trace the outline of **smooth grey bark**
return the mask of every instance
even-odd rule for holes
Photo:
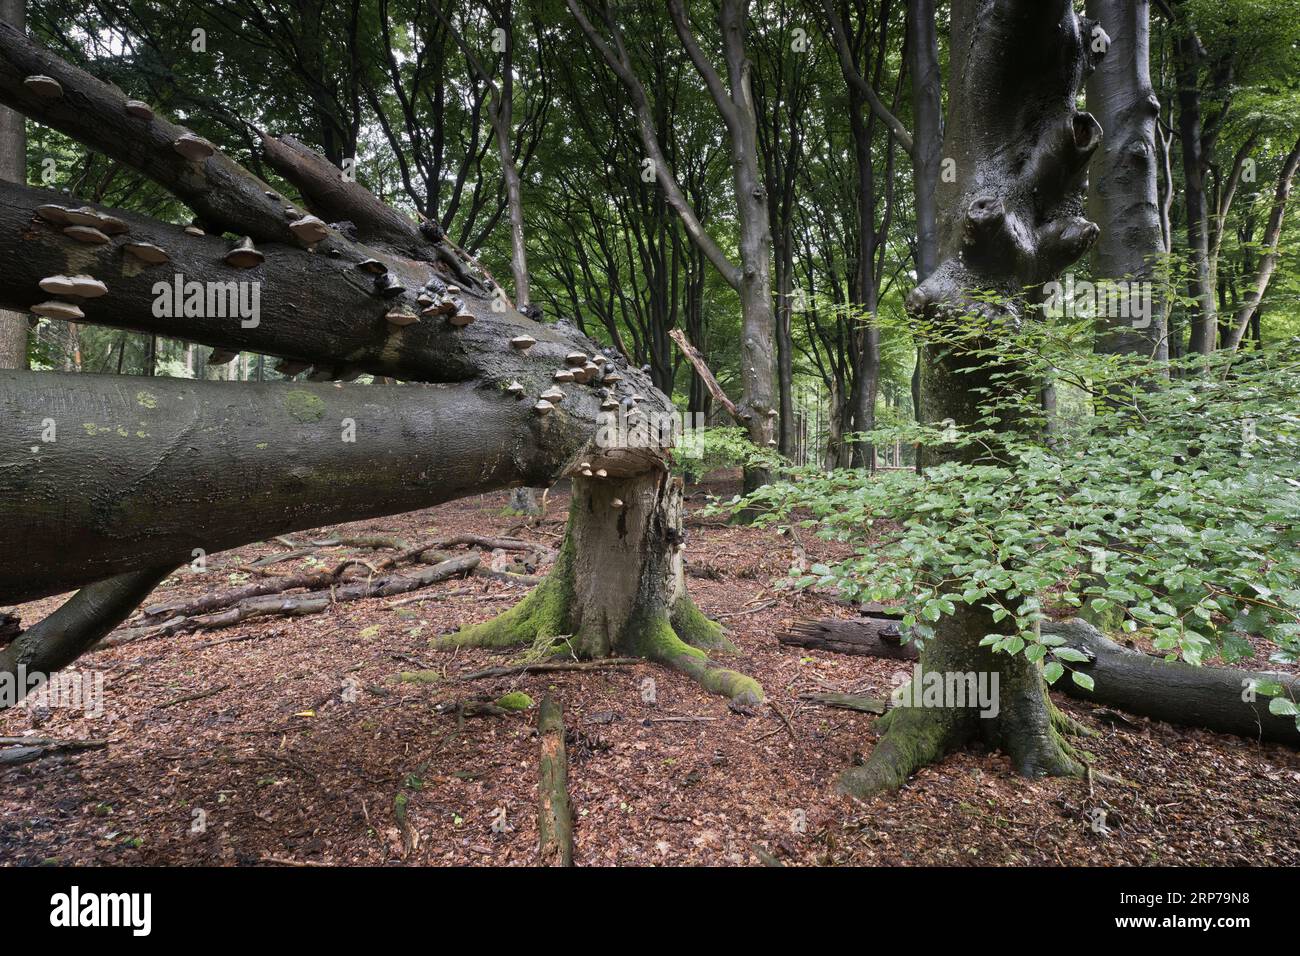
[[[1280,684],[1285,695],[1294,700],[1300,692],[1300,679],[1290,674],[1193,665],[1180,661],[1169,661],[1122,647],[1081,619],[1053,623],[1049,631],[1088,656],[1090,661],[1070,666],[1094,677],[1095,689],[1090,691],[1066,679],[1055,685],[1074,698],[1113,706],[1126,711],[1182,725],[1200,726],[1253,739],[1300,745],[1300,731],[1293,716],[1274,715],[1269,710],[1269,698],[1255,692],[1262,684]]]
[[[444,14],[440,4],[434,3],[432,8],[464,53],[469,63],[489,92],[489,120],[497,146],[505,187],[511,232],[511,264],[515,293],[515,303],[521,310],[530,303],[530,280],[527,259],[521,179],[513,141],[513,60],[514,45],[511,1],[505,0],[502,16],[505,48],[501,60],[501,82],[497,83],[459,31]]]
[[[974,348],[960,345],[970,336],[971,316],[1004,317],[1017,314],[1024,290],[1039,287],[1089,250],[1099,228],[1082,217],[1087,163],[1100,144],[1098,121],[1074,106],[1079,89],[1100,56],[1089,46],[1093,24],[1075,13],[1069,0],[954,0],[952,35],[970,39],[954,47],[949,82],[949,108],[944,154],[957,162],[957,182],[939,184],[940,262],[932,276],[908,296],[907,307],[915,321],[954,341],[927,345],[921,387],[923,421],[970,427],[977,421],[985,390],[1015,368],[994,366]],[[866,764],[841,776],[840,788],[859,797],[901,786],[913,771],[974,737],[1007,752],[1016,771],[1028,775],[1081,773],[1082,769],[1061,734],[1067,722],[1051,708],[1039,667],[1022,655],[996,654],[979,642],[988,634],[1008,633],[1009,622],[995,622],[986,607],[961,605],[941,621],[921,653],[924,670],[945,673],[999,673],[998,716],[981,718],[974,707],[898,707],[883,719],[885,731]],[[926,465],[945,460],[973,460],[976,451],[946,446],[927,455]],[[989,290],[1005,297],[1005,304],[993,305],[981,295]]]
[[[0,107],[0,180],[19,183],[26,183],[26,141],[25,118],[21,113]],[[0,368],[26,368],[28,364],[28,320],[25,314],[0,309]],[[0,0],[0,21],[20,31],[25,29],[25,0]]]
[[[1150,0],[1087,0],[1087,15],[1102,27],[1108,39],[1107,53],[1087,82],[1087,103],[1105,131],[1105,139],[1091,166],[1088,212],[1102,230],[1091,254],[1093,278],[1121,283],[1153,281],[1161,257],[1167,253],[1161,224],[1156,140],[1160,106],[1151,83],[1149,68]],[[1162,302],[1153,294],[1149,325],[1140,329],[1133,318],[1119,315],[1098,315],[1095,349],[1100,354],[1142,354],[1162,362],[1168,358],[1167,330]]]
[[[1217,344],[1217,309],[1213,271],[1210,258],[1208,208],[1204,178],[1206,167],[1203,145],[1201,97],[1199,88],[1200,64],[1203,50],[1199,39],[1189,25],[1181,24],[1183,31],[1176,41],[1179,117],[1179,131],[1182,153],[1187,239],[1192,270],[1189,279],[1189,291],[1196,304],[1192,317],[1189,348],[1193,352],[1204,355],[1212,354]]]
[[[193,560],[196,548],[206,555],[292,531],[419,509],[481,491],[546,480],[582,449],[586,436],[550,416],[539,418],[529,404],[475,384],[337,387],[324,383],[248,383],[0,371],[0,519],[6,546],[0,553],[0,603],[20,603],[140,568],[173,566]]]
[[[912,156],[917,238],[917,283],[922,283],[932,274],[938,263],[938,241],[936,196],[942,161],[942,78],[940,73],[935,4],[934,0],[908,0],[908,47],[914,123]]]

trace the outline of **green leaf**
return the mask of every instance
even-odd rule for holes
[[[1064,666],[1055,661],[1050,661],[1043,669],[1043,676],[1049,685],[1054,683],[1064,674]]]
[[[1090,691],[1094,689],[1094,681],[1091,676],[1076,670],[1071,672],[1071,678],[1075,684],[1085,689]]]

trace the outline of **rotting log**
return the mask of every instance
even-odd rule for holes
[[[539,862],[545,866],[573,866],[573,844],[572,821],[568,792],[567,761],[563,715],[560,705],[549,695],[543,699],[539,708],[538,727],[540,746],[538,791],[539,795],[538,829],[539,835]]]

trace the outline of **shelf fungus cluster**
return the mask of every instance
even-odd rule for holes
[[[125,222],[119,218],[87,206],[73,208],[54,204],[45,204],[37,207],[35,211],[38,218],[52,225],[63,227],[64,232],[76,238],[91,232],[102,238],[102,242],[107,242],[109,236],[124,234],[130,229]],[[87,241],[101,242],[99,238]],[[78,230],[75,233],[68,230]]]

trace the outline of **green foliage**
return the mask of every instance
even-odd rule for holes
[[[945,455],[923,474],[802,471],[751,496],[744,504],[765,508],[767,522],[797,522],[828,538],[858,545],[852,558],[790,577],[790,587],[830,586],[855,599],[902,602],[906,633],[922,642],[961,604],[984,606],[1003,630],[984,638],[995,649],[1045,662],[1045,678],[1057,681],[1079,658],[1037,627],[1050,610],[1118,611],[1124,630],[1145,635],[1158,650],[1193,663],[1237,660],[1253,653],[1245,635],[1259,635],[1273,644],[1275,661],[1294,661],[1300,651],[1300,421],[1294,398],[1300,391],[1300,340],[1255,352],[1174,363],[1166,380],[1160,367],[1142,359],[1080,355],[1071,331],[1038,326],[1026,331],[988,329],[952,345],[986,360],[1014,358],[1016,370],[999,377],[997,395],[985,395],[982,420],[970,429],[902,425],[878,430],[875,441],[913,441]],[[1092,413],[1064,423],[1048,440],[1026,384],[1048,373],[1087,396]],[[1074,671],[1071,678],[1086,686],[1087,676]]]
[[[759,448],[751,442],[745,430],[739,427],[713,427],[695,431],[679,449],[674,460],[674,472],[681,475],[690,483],[698,482],[706,475],[718,469],[752,467],[771,469],[780,467],[783,459],[772,450]]]

